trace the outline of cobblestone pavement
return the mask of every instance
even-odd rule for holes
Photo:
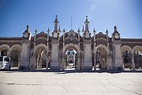
[[[103,73],[97,72],[47,72],[43,71],[35,72],[28,71],[30,72],[14,71],[0,71],[0,95],[142,95],[142,73],[140,72],[129,72],[117,73],[113,73],[101,72]]]

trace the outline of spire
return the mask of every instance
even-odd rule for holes
[[[114,27],[114,31],[117,31],[117,27],[115,25]]]
[[[64,34],[65,33],[65,29],[63,29]]]
[[[57,16],[57,14],[54,22],[58,22]]]
[[[58,27],[58,23],[59,23],[57,18],[57,14],[54,22],[54,31],[57,32]]]
[[[106,28],[106,34],[108,34],[108,30]]]
[[[86,19],[84,23],[85,23],[85,32],[89,32],[89,28],[88,23],[89,25],[88,16],[86,16]]]
[[[23,33],[23,37],[28,38],[29,41],[31,38],[31,33],[29,29],[29,24],[28,26],[27,24],[26,29]]]
[[[96,32],[95,27],[93,31],[95,34]]]
[[[108,30],[106,28],[106,33],[107,43],[108,41]]]
[[[50,31],[49,28],[48,28],[47,32],[49,35]]]
[[[80,31],[79,27],[77,32],[81,32]]]
[[[35,29],[35,30],[34,33],[35,31],[34,41],[36,41],[37,29]]]
[[[82,32],[84,32],[84,26],[82,26]]]
[[[49,35],[50,31],[48,27],[47,34],[47,41],[49,41]]]
[[[88,18],[88,16],[86,16],[86,20],[85,23],[89,23]]]
[[[60,27],[59,25],[58,33],[59,32],[61,32]]]
[[[64,28],[63,31],[63,43],[64,45],[65,37],[65,32],[66,32]]]
[[[82,36],[84,36],[84,25],[82,28]]]
[[[117,30],[117,28],[118,27],[114,26],[114,30],[113,34],[112,34],[115,39],[120,39],[120,34]]]
[[[29,30],[29,25],[27,25],[26,28],[26,30]]]
[[[95,36],[96,32],[95,27],[93,31],[94,33],[94,39],[93,39],[95,43],[96,37]],[[94,45],[95,45],[95,44],[94,43]]]
[[[37,34],[37,29],[35,29],[35,34]]]
[[[78,41],[80,41],[80,29],[78,27]],[[78,44],[80,44],[79,42]]]
[[[28,24],[26,27],[26,31],[25,29],[24,33],[30,33],[29,26]]]

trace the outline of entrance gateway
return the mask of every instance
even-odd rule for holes
[[[66,31],[65,29],[61,30],[58,26],[59,22],[57,16],[56,17],[54,23],[54,29],[52,33],[51,34],[49,29],[48,28],[47,33],[43,32],[43,31],[39,33],[36,29],[34,34],[32,37],[28,24],[26,28],[26,29],[23,33],[23,37],[10,37],[8,38],[0,37],[0,56],[6,56],[10,57],[12,67],[18,67],[18,69],[36,69],[41,70],[39,69],[56,70],[109,70],[141,70],[142,68],[142,39],[137,39],[121,38],[116,26],[114,26],[114,30],[111,37],[108,36],[108,30],[106,30],[106,33],[99,32],[98,35],[95,30],[91,31],[89,29],[89,23],[87,15],[84,24],[85,24],[82,28],[82,30],[79,29],[75,32],[74,30]]]
[[[76,70],[77,68],[77,51],[73,50],[75,49],[70,48],[69,49],[68,48],[64,54],[65,58],[65,65],[64,63],[66,70]]]

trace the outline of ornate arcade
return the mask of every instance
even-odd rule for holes
[[[26,28],[26,29],[23,33],[23,37],[0,37],[0,55],[3,56],[8,56],[11,58],[11,62],[13,67],[17,67],[20,69],[42,69],[61,70],[67,69],[71,61],[73,64],[73,68],[76,70],[123,70],[128,69],[133,70],[142,69],[142,39],[137,39],[121,38],[116,26],[114,26],[114,30],[111,37],[108,36],[108,31],[107,29],[105,34],[101,32],[97,34],[95,30],[90,32],[89,29],[89,22],[87,17],[87,15],[84,24],[85,22],[85,28],[84,26],[80,32],[80,28],[76,31],[73,30],[67,31],[64,29],[61,31],[59,26],[58,25],[59,22],[57,16],[56,17],[54,23],[54,30],[50,36],[50,31],[48,28],[47,33],[43,32],[38,33],[35,29],[35,33],[32,37],[28,24]],[[73,57],[69,54],[72,53]],[[69,59],[70,57],[70,61],[68,61]]]

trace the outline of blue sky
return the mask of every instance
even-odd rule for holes
[[[61,28],[61,30],[66,29],[64,30],[69,31],[71,28],[71,16],[72,18],[72,30],[77,31],[79,27],[80,29],[81,31],[84,24],[85,18],[87,15],[90,22],[89,27],[91,33],[95,27],[97,33],[101,32],[105,33],[105,30],[108,29],[110,37],[113,31],[113,26],[117,26],[118,30],[120,33],[121,37],[126,38],[142,38],[142,28],[141,30],[142,24],[142,0],[0,0],[0,37],[16,37],[20,36],[21,37],[26,27],[26,25],[30,25],[30,30],[34,35],[34,30],[37,29],[38,33],[42,31],[46,32],[49,26],[50,31],[52,32],[54,28],[54,24],[55,16],[58,15],[59,24]]]

